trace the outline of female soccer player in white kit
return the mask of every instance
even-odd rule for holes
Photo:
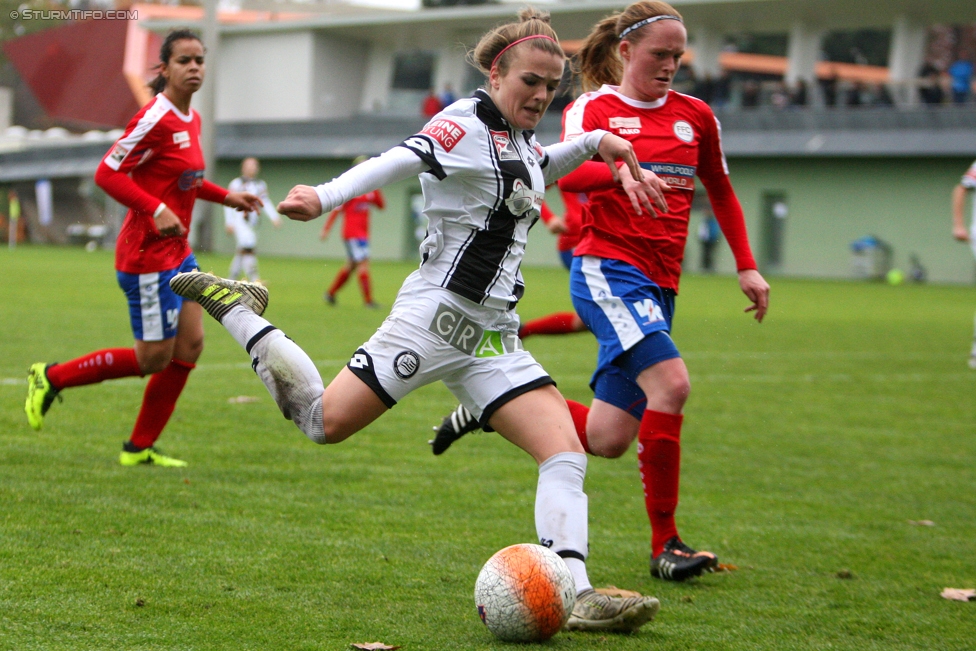
[[[532,133],[552,99],[563,73],[564,55],[546,17],[524,9],[521,22],[506,24],[488,33],[473,51],[473,59],[488,77],[487,88],[442,110],[418,133],[391,150],[318,187],[296,186],[278,207],[280,213],[301,221],[310,220],[367,191],[420,174],[429,226],[428,237],[421,245],[421,267],[405,280],[387,320],[326,388],[308,355],[260,315],[268,302],[265,288],[196,272],[181,275],[170,283],[177,293],[201,303],[249,353],[253,366],[284,414],[316,443],[338,443],[375,420],[415,388],[440,379],[480,421],[529,453],[540,466],[534,519],[540,541],[564,558],[576,581],[578,599],[567,627],[576,630],[633,631],[652,618],[660,604],[652,597],[612,598],[594,591],[586,574],[587,536],[587,498],[582,489],[587,460],[565,402],[544,370],[519,343],[515,305],[523,293],[520,266],[529,229],[538,218],[545,187],[598,152],[616,176],[616,159],[624,159],[635,178],[643,178],[632,148],[624,139],[598,130],[573,140],[543,149]],[[644,192],[654,197],[657,188],[644,181]]]
[[[225,207],[225,231],[235,237],[235,254],[231,262],[228,278],[239,279],[242,273],[250,282],[259,281],[257,256],[256,255],[257,235],[256,231],[260,221],[259,211],[244,212]],[[231,192],[247,192],[259,197],[263,203],[264,212],[277,229],[281,227],[281,218],[274,209],[268,194],[266,182],[257,178],[260,170],[257,158],[249,157],[242,161],[241,176],[232,180],[228,187]]]
[[[680,15],[667,3],[644,0],[598,22],[577,53],[585,92],[565,112],[563,141],[571,141],[600,128],[630,140],[643,167],[667,183],[667,207],[655,214],[635,216],[632,210],[641,203],[641,184],[630,179],[627,167],[620,168],[621,184],[609,175],[603,165],[586,162],[558,182],[562,191],[586,193],[581,239],[574,252],[570,287],[575,311],[600,343],[597,364],[591,383],[595,395],[591,407],[567,401],[585,451],[607,458],[620,458],[637,438],[638,465],[651,531],[650,575],[667,580],[681,581],[716,567],[716,555],[689,547],[680,537],[675,519],[678,502],[683,411],[690,389],[689,373],[670,335],[696,177],[703,182],[721,228],[736,259],[740,288],[752,304],[745,310],[761,322],[768,308],[769,286],[758,272],[750,248],[743,213],[729,179],[717,120],[705,102],[669,89],[685,50],[687,34]],[[442,422],[434,442],[435,453],[478,425],[461,405]]]

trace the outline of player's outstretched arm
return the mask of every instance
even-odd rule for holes
[[[740,287],[743,292],[752,303],[752,305],[746,308],[744,312],[755,312],[754,318],[759,322],[762,322],[768,310],[770,286],[756,269],[746,269],[739,272],[739,281]]]

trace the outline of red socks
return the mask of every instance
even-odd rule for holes
[[[195,368],[195,364],[173,359],[170,364],[162,371],[151,376],[145,390],[143,402],[130,439],[133,445],[143,449],[153,445],[166,425],[175,408],[176,403],[186,383],[190,371]]]
[[[574,322],[577,315],[573,312],[565,312],[561,313],[556,313],[536,319],[527,322],[519,328],[519,336],[524,339],[529,336],[543,334],[549,335],[568,334],[578,331],[574,328]]]
[[[361,271],[358,276],[360,286],[365,303],[372,304],[373,302],[371,291],[371,281],[369,271]]]
[[[566,402],[573,420],[577,435],[584,449],[587,454],[592,454],[588,444],[586,429],[587,420],[589,411],[588,407],[580,403],[567,399]]]
[[[332,284],[328,290],[328,294],[333,296],[345,285],[351,273],[347,267],[343,267],[336,276]]]
[[[142,374],[133,348],[117,348],[100,350],[67,362],[56,364],[47,369],[47,376],[52,385],[59,390],[72,387],[94,384],[107,380],[133,376],[141,376]]]
[[[674,518],[678,500],[680,464],[680,434],[683,415],[646,410],[641,421],[638,437],[638,451],[639,469],[644,490],[646,507],[652,530],[652,555],[656,556],[661,553],[665,542],[678,534]]]

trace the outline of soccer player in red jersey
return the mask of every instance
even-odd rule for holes
[[[325,300],[332,306],[336,303],[336,294],[346,283],[350,277],[358,271],[358,279],[365,306],[373,308],[377,306],[372,297],[369,267],[369,229],[370,207],[374,206],[381,210],[385,208],[385,202],[382,192],[378,189],[366,193],[351,200],[330,212],[321,232],[320,239],[324,241],[328,236],[338,216],[342,214],[344,219],[342,235],[347,254],[347,260],[336,276],[324,296]],[[364,161],[367,157],[359,157],[354,161],[354,165]]]
[[[567,400],[583,447],[593,455],[614,458],[622,456],[636,437],[646,507],[652,528],[651,575],[678,582],[717,566],[716,555],[691,549],[679,537],[674,516],[678,501],[682,411],[691,389],[687,369],[670,335],[696,176],[702,181],[723,232],[736,258],[740,287],[752,304],[747,309],[761,322],[768,308],[769,286],[756,269],[740,205],[729,180],[717,119],[706,103],[669,89],[686,47],[687,34],[680,15],[667,2],[638,2],[597,24],[578,53],[585,93],[565,112],[563,140],[572,140],[598,128],[630,140],[643,168],[667,184],[667,209],[655,213],[644,188],[621,166],[619,184],[599,165],[589,161],[559,180],[562,191],[586,193],[589,201],[583,208],[582,238],[575,250],[571,276],[571,293],[576,311],[600,343],[598,365],[590,384],[596,395],[591,407]],[[465,432],[477,429],[460,407],[443,421],[432,444],[436,455]],[[643,206],[648,213],[635,218],[633,212]]]
[[[119,463],[128,466],[144,463],[166,466],[186,466],[185,462],[162,454],[153,447],[169,418],[203,347],[202,309],[198,303],[184,301],[170,289],[168,280],[179,272],[198,268],[187,239],[194,203],[197,198],[248,211],[258,210],[262,203],[255,195],[244,192],[232,193],[204,179],[204,157],[199,143],[200,116],[190,108],[191,97],[204,81],[204,45],[193,32],[182,30],[169,33],[160,50],[159,76],[150,84],[156,96],[131,119],[124,133],[104,157],[95,174],[95,181],[111,196],[129,208],[116,244],[117,279],[127,298],[135,342],[133,347],[101,349],[65,363],[35,363],[30,368],[28,394],[25,409],[31,427],[40,430],[46,413],[62,390],[122,377],[151,375],[130,440],[124,443]]]

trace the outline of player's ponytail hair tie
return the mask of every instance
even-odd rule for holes
[[[505,52],[514,46],[523,42],[533,39],[545,39],[558,45],[558,41],[547,35],[541,34],[534,34],[516,40],[506,46],[496,55],[491,64],[491,68],[495,67],[502,56]]]
[[[645,19],[641,20],[629,26],[621,32],[618,38],[622,40],[629,34],[634,31],[650,24],[663,20],[675,20],[684,23],[681,17],[674,15],[658,15]]]

